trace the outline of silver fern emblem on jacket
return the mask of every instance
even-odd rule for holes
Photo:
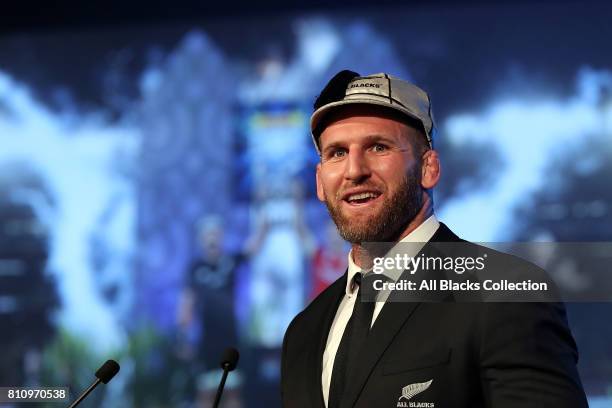
[[[408,385],[402,388],[402,394],[400,400],[404,398],[408,400],[420,393],[428,389],[432,383],[433,379],[426,382],[420,383],[416,383]]]

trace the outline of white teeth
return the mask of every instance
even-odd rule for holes
[[[349,196],[347,200],[348,201],[350,202],[351,201],[364,199],[369,198],[376,198],[377,196],[376,194],[369,192],[364,192],[366,193],[354,194]]]

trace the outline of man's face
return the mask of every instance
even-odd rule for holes
[[[390,116],[365,107],[356,106],[346,109],[335,115],[320,136],[321,162],[317,167],[317,195],[326,205],[342,237],[351,243],[395,241],[422,207],[421,160],[415,156],[412,138],[422,137],[416,130]]]
[[[218,257],[221,253],[222,248],[221,247],[223,239],[223,232],[221,228],[217,227],[210,227],[201,233],[201,240],[205,255],[209,258],[213,259]]]

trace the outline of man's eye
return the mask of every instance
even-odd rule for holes
[[[377,143],[378,144],[373,145],[372,150],[375,152],[383,152],[387,150],[387,148],[385,145]]]
[[[346,151],[345,151],[341,149],[338,149],[331,152],[330,157],[334,158],[338,158],[343,157],[346,155]]]

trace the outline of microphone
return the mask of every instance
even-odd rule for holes
[[[101,382],[106,384],[119,372],[120,368],[119,364],[113,360],[107,360],[95,373],[97,380],[93,383],[80,395],[78,399],[71,404],[68,408],[73,408],[77,406],[84,398],[88,396],[91,391]]]
[[[234,348],[230,347],[225,350],[222,356],[220,365],[223,370],[223,374],[219,385],[213,405],[213,408],[217,408],[219,404],[223,391],[226,380],[229,372],[234,370],[236,368],[239,358],[239,352]]]

